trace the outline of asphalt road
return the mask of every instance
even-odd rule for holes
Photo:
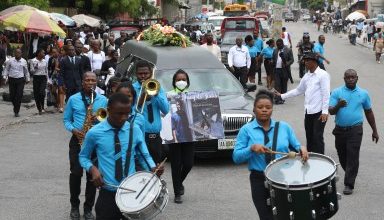
[[[64,130],[61,120],[62,114],[47,114],[42,116],[34,116],[29,120],[0,131],[0,216],[0,220],[27,219],[49,220],[54,219],[69,219],[69,213],[70,209],[68,179],[69,174],[68,151],[69,134]],[[231,159],[196,160],[196,164],[185,183],[185,190],[184,203],[180,205],[173,204],[172,182],[168,163],[164,176],[170,191],[170,202],[164,212],[157,219],[183,220],[228,219],[258,219],[257,214],[251,199],[249,180],[249,173],[245,165],[234,165]],[[349,220],[382,219],[382,209],[384,189],[384,161],[382,157],[383,139],[376,145],[371,140],[371,129],[366,122],[364,126],[365,131],[361,149],[360,166],[360,171],[357,179],[355,193],[350,196],[344,196],[340,202],[340,209],[333,219],[338,220]],[[357,69],[359,76],[359,86],[368,89],[372,99],[379,135],[383,135],[384,121],[382,92],[384,77],[384,66],[375,63],[373,52],[358,46],[351,46],[345,39],[329,34],[326,37],[326,56],[332,63],[326,67],[331,76],[331,87],[335,88],[343,84],[342,76],[345,70],[349,68]],[[292,125],[301,141],[305,143],[303,116],[303,97],[298,97],[287,101],[285,105],[275,106],[274,113],[274,119],[287,121]],[[313,40],[319,35],[312,25],[301,23],[288,23],[287,28],[292,35],[295,46],[304,31],[309,31]],[[334,147],[334,138],[331,132],[334,124],[332,116],[327,124],[325,134],[326,154],[338,161]],[[289,85],[290,89],[298,84],[298,66],[296,62],[292,68],[295,81],[294,85]],[[343,171],[339,170],[340,180],[337,185],[339,191],[342,191],[342,183]]]

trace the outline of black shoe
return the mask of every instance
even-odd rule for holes
[[[14,116],[16,117],[20,117],[19,113],[15,113]]]
[[[260,82],[259,80],[258,85],[263,85],[261,81]]]
[[[86,211],[85,209],[84,214],[84,219],[87,220],[94,220],[95,219],[92,213],[93,212],[88,210]]]
[[[182,195],[175,195],[174,202],[178,204],[181,204],[183,202],[181,196]]]
[[[180,189],[180,195],[184,195],[184,186],[182,185]]]
[[[346,195],[351,195],[353,193],[353,189],[351,187],[347,186],[346,185],[343,191],[343,194]]]
[[[71,208],[70,216],[71,220],[80,220],[80,215],[79,208]]]

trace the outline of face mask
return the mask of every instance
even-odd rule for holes
[[[175,84],[178,89],[182,91],[188,86],[188,83],[186,81],[180,80],[182,81],[177,81]]]

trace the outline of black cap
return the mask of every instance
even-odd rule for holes
[[[318,59],[318,57],[316,53],[310,52],[308,53],[306,53],[304,54],[302,59],[314,60],[317,61]]]

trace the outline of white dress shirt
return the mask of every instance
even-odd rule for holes
[[[28,69],[27,63],[25,59],[21,58],[19,59],[21,60],[16,60],[13,56],[10,60],[6,61],[5,66],[3,73],[3,78],[6,79],[7,77],[16,78],[20,78],[25,77],[26,81],[29,81],[30,79],[30,75]]]
[[[228,63],[229,67],[244,67],[246,66],[249,70],[251,63],[251,59],[248,48],[247,47],[243,45],[240,47],[239,47],[236,45],[231,48],[230,49],[228,55]]]
[[[48,76],[48,65],[44,58],[41,61],[36,58],[34,58],[33,60],[32,58],[30,65],[30,69],[31,73],[35,76]]]
[[[329,101],[330,97],[330,78],[329,74],[325,71],[318,67],[313,74],[308,71],[301,80],[297,88],[291,90],[286,93],[281,95],[281,98],[285,100],[285,99],[303,94],[305,95],[305,102],[304,105],[306,114],[315,114],[322,111],[322,114],[328,114]]]
[[[205,44],[201,45],[201,47],[207,49],[209,51],[219,59],[220,62],[221,60],[221,52],[220,47],[215,44],[209,45],[208,46],[206,42]]]

